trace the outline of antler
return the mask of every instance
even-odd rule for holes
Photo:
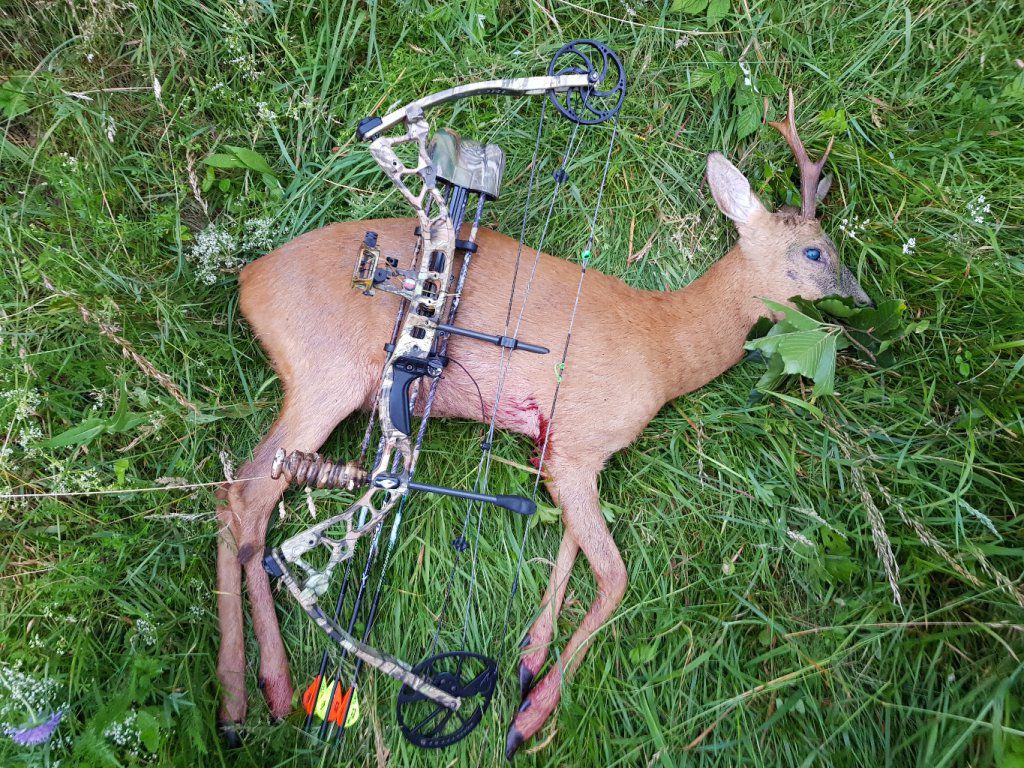
[[[833,145],[834,137],[830,138],[828,146],[820,159],[815,162],[811,161],[798,134],[795,122],[794,109],[794,97],[792,89],[789,89],[789,99],[788,116],[786,122],[776,121],[771,121],[770,125],[777,129],[787,141],[798,164],[800,175],[801,209],[802,216],[806,218],[814,218],[816,210],[816,193],[822,170]]]

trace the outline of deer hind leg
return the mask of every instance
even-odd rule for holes
[[[557,662],[531,690],[524,700],[508,731],[505,754],[510,759],[522,743],[533,736],[554,712],[560,698],[563,673],[570,673],[578,667],[594,634],[610,617],[621,602],[626,589],[627,575],[622,558],[605,522],[600,506],[597,489],[597,471],[590,469],[585,470],[551,466],[552,482],[557,500],[562,508],[563,521],[568,535],[575,539],[591,567],[597,586],[597,595],[580,625],[570,638]]]
[[[520,695],[525,700],[534,680],[547,658],[549,646],[553,636],[555,622],[561,610],[569,577],[579,550],[579,545],[567,530],[563,535],[556,560],[553,566],[548,586],[541,601],[541,611],[525,635],[522,644],[523,649],[519,669]]]
[[[237,739],[230,724],[243,720],[246,712],[244,635],[240,588],[242,570],[245,574],[254,631],[260,650],[260,682],[273,717],[285,717],[291,709],[292,691],[287,659],[280,634],[268,575],[263,568],[262,557],[269,519],[286,485],[283,479],[274,480],[269,477],[274,454],[279,449],[314,451],[322,445],[336,425],[364,402],[367,390],[350,378],[329,393],[320,390],[289,388],[280,416],[255,450],[252,459],[239,469],[235,483],[227,484],[218,491],[218,498],[228,502],[218,510],[221,524],[218,546],[218,609],[222,642],[218,660],[218,674],[224,694],[221,716],[224,733],[229,742]]]

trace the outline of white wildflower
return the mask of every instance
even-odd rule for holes
[[[840,223],[839,227],[843,234],[857,241],[870,223],[870,219],[861,219],[855,215],[851,214],[850,218],[843,218]]]
[[[20,660],[11,664],[0,662],[0,732],[6,733],[21,726],[28,710],[34,717],[38,713],[59,711],[63,705],[55,700],[60,687],[56,680],[46,677],[37,677],[23,671],[23,664]]]
[[[39,426],[33,423],[26,426],[19,430],[16,441],[23,451],[28,451],[31,445],[42,438],[42,432]]]
[[[153,82],[153,90],[155,98],[157,102],[162,104],[162,87],[160,82],[158,78],[154,75]]]
[[[689,46],[690,40],[688,35],[684,35],[675,41],[675,48],[678,49]]]
[[[268,107],[267,102],[256,102],[257,114],[259,121],[272,125],[276,123],[278,115]]]
[[[153,623],[148,618],[144,617],[136,620],[134,624],[135,633],[132,641],[137,640],[147,647],[151,647],[155,646],[157,642],[156,629]]]
[[[275,239],[278,234],[273,224],[273,219],[266,216],[245,221],[244,230],[242,239],[241,250],[251,255],[261,255],[272,249]]]
[[[135,756],[141,741],[141,735],[137,727],[137,712],[132,709],[122,720],[111,723],[103,730],[103,736],[118,746],[126,749]]]
[[[739,68],[744,75],[743,82],[746,87],[752,87],[752,74],[749,66],[743,58],[740,58],[737,63]],[[755,87],[752,89],[757,93],[757,88]]]
[[[94,390],[89,393],[89,397],[95,402],[91,407],[92,412],[103,412],[106,403],[104,391]]]
[[[982,225],[986,223],[987,219],[986,214],[991,214],[991,206],[986,200],[985,195],[982,194],[977,197],[976,201],[967,203],[968,214],[975,224]]]
[[[902,251],[904,255],[909,255],[913,254],[916,248],[916,238],[911,237],[902,245]]]
[[[211,285],[217,280],[218,274],[222,272],[236,272],[246,263],[238,254],[238,241],[228,230],[218,228],[215,224],[210,224],[196,236],[187,259],[195,263],[198,280]]]
[[[116,136],[116,126],[113,118],[109,117],[107,119],[106,131],[106,135],[109,142],[113,143]]]

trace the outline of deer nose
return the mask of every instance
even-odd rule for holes
[[[856,306],[861,307],[875,308],[875,302],[868,296],[866,294],[854,297],[854,302]]]

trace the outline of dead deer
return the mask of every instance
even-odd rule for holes
[[[742,173],[719,152],[708,156],[707,181],[719,209],[734,222],[739,238],[733,248],[693,284],[673,292],[645,292],[591,269],[586,279],[544,465],[546,488],[561,511],[565,529],[541,608],[525,636],[519,673],[523,702],[508,731],[507,756],[539,730],[558,705],[563,676],[578,667],[591,640],[620,604],[627,586],[627,568],[601,513],[597,476],[611,455],[633,442],[666,402],[702,387],[740,361],[749,329],[768,312],[762,298],[785,302],[796,294],[810,300],[838,293],[866,306],[870,301],[815,218],[816,204],[830,184],[820,176],[828,151],[816,163],[810,160],[797,133],[791,93],[787,122],[773,124],[788,141],[800,169],[802,206],[768,212]],[[245,267],[240,276],[240,308],[281,379],[285,395],[281,414],[236,477],[245,481],[222,486],[218,554],[218,605],[222,639],[217,669],[224,695],[221,717],[227,728],[245,718],[246,702],[241,581],[244,570],[260,657],[260,682],[274,717],[286,716],[292,705],[292,686],[262,555],[268,521],[287,481],[270,479],[271,464],[278,449],[317,451],[339,422],[357,410],[373,408],[397,300],[390,296],[369,300],[347,285],[347,257],[355,254],[367,229],[378,231],[382,246],[406,264],[414,247],[412,218],[337,223],[296,238]],[[480,231],[478,253],[464,290],[460,322],[469,328],[501,328],[518,242],[499,233]],[[494,402],[498,366],[491,348],[453,336],[448,354],[461,365],[449,368],[436,396],[434,414],[450,418],[488,421],[492,414],[481,411],[478,384],[485,404]],[[563,343],[580,267],[542,253],[520,336],[555,349]],[[496,424],[540,442],[555,382],[550,363],[536,354],[512,357]],[[571,569],[581,550],[597,583],[597,596],[548,673],[535,682],[546,660]]]

